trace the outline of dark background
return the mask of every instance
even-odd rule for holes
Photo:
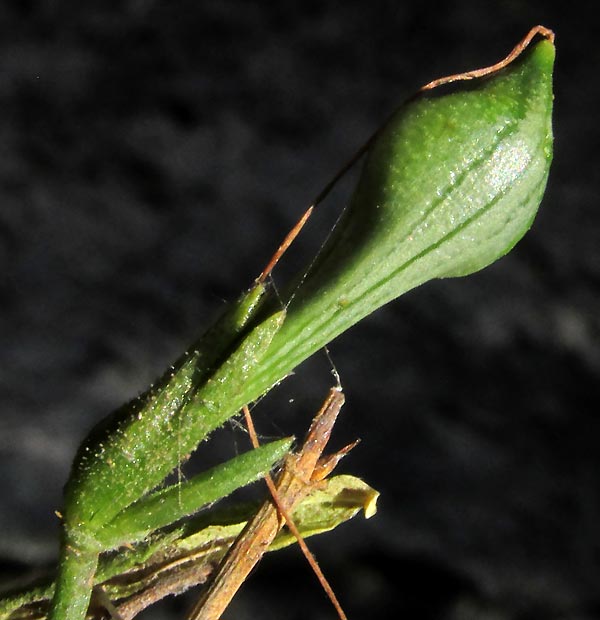
[[[272,9],[266,3],[132,0],[127,2],[1,2],[0,11],[0,559],[4,574],[54,561],[58,520],[54,517],[75,448],[89,427],[119,403],[135,395],[197,336],[224,303],[250,284],[292,223],[328,179],[402,99],[432,78],[496,62],[537,22],[557,32],[555,158],[547,193],[534,227],[516,251],[483,272],[467,279],[432,282],[381,310],[330,346],[348,398],[332,443],[335,448],[359,435],[363,442],[339,469],[361,476],[382,492],[379,515],[369,522],[359,519],[311,543],[351,618],[600,619],[600,463],[597,407],[600,370],[600,217],[598,211],[598,50],[592,4],[508,1],[438,3],[281,1]],[[235,601],[230,618],[333,618],[333,613],[296,548],[268,558]],[[255,410],[262,434],[302,433],[333,380],[325,356],[318,355]],[[348,181],[321,208],[276,276],[280,283],[317,249],[347,197]],[[146,613],[145,618],[180,618],[189,601],[178,600]],[[245,445],[246,438],[227,429],[217,437],[218,450]]]

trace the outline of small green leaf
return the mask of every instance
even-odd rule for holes
[[[287,454],[292,444],[293,439],[284,439],[269,443],[242,454],[224,463],[207,470],[187,481],[166,488],[141,499],[124,510],[96,534],[97,539],[105,549],[110,549],[118,546],[143,540],[153,531],[175,522],[197,511],[204,506],[225,497],[234,491],[261,478],[280,460]]]
[[[359,478],[348,475],[339,475],[326,480],[299,504],[293,512],[294,522],[304,538],[329,531],[353,517],[361,510],[367,520],[376,514],[379,493]],[[296,542],[295,538],[289,530],[285,529],[280,531],[270,547],[271,551],[285,547]]]

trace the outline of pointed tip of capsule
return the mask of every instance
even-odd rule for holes
[[[538,67],[542,70],[551,72],[553,68],[555,58],[556,50],[554,43],[554,36],[551,38],[546,38],[538,42],[532,49],[532,60],[537,63]]]

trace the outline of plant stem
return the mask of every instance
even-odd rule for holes
[[[84,550],[75,546],[64,534],[62,543],[61,558],[58,574],[55,593],[48,616],[49,620],[71,620],[85,617],[89,606],[94,581],[94,577],[98,563],[98,553],[94,550]]]

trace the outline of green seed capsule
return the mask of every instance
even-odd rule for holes
[[[489,77],[429,90],[402,107],[380,132],[369,151],[352,201],[337,229],[298,290],[291,293],[287,320],[273,342],[254,385],[257,392],[263,391],[315,351],[380,306],[430,279],[467,275],[485,267],[508,252],[529,229],[544,193],[552,155],[552,72],[555,48],[550,40],[542,40],[530,48],[520,58]]]

